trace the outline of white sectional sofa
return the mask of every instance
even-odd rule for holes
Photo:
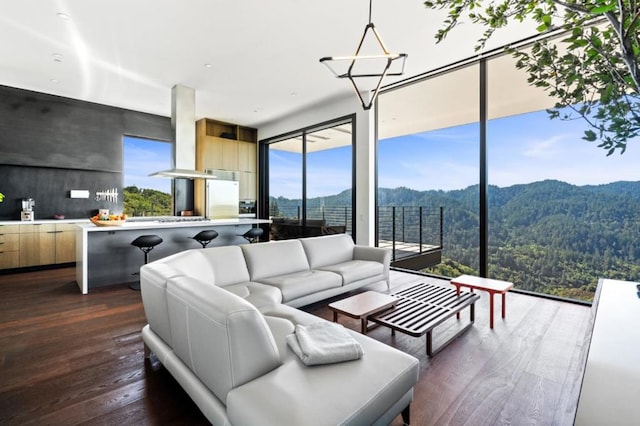
[[[387,250],[356,246],[348,235],[332,235],[305,239],[190,250],[155,261],[141,268],[141,286],[143,303],[148,322],[142,332],[146,351],[152,351],[192,398],[208,419],[215,425],[353,425],[388,424],[400,413],[407,424],[414,385],[418,378],[418,361],[413,357],[356,332],[348,331],[364,350],[364,356],[358,360],[307,367],[286,344],[286,336],[292,334],[296,325],[305,325],[324,320],[294,308],[372,283],[386,280],[388,285],[389,255]]]

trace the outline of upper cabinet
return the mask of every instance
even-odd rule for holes
[[[257,133],[256,129],[205,118],[198,121],[196,127],[196,166],[197,170],[214,169],[256,172]]]
[[[257,129],[237,125],[207,118],[203,118],[196,123],[196,169],[202,171],[207,169],[239,171],[240,183],[240,198],[256,200],[257,194]],[[194,206],[197,214],[203,215],[205,210],[204,189],[204,182],[197,179],[195,183]]]

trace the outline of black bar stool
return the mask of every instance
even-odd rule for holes
[[[144,252],[144,263],[147,264],[148,262],[148,254],[154,247],[163,242],[163,239],[157,235],[142,235],[137,238],[131,242],[131,246],[132,245],[137,247]],[[136,283],[132,283],[129,287],[134,290],[140,290],[140,283],[139,281]],[[139,273],[133,273],[138,275]]]
[[[214,239],[218,237],[218,232],[214,230],[205,230],[200,232],[193,237],[191,238],[199,242],[202,246],[202,248],[206,248],[207,245]]]
[[[243,237],[250,243],[256,243],[263,234],[264,232],[262,228],[257,227],[253,227],[248,230],[248,231],[241,235],[238,235]]]

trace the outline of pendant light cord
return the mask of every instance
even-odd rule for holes
[[[370,0],[369,15],[369,24],[373,23],[372,22],[372,0]]]

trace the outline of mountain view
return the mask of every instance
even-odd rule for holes
[[[547,180],[501,188],[496,186],[489,186],[489,277],[513,281],[518,289],[575,299],[591,301],[600,277],[627,280],[640,280],[640,246],[636,240],[640,234],[640,182],[621,181],[608,184],[578,186],[555,180]],[[436,211],[443,206],[443,263],[427,271],[446,276],[454,276],[464,273],[477,273],[479,248],[478,185],[459,190],[444,191],[438,190],[419,191],[406,188],[379,188],[378,206],[419,206]],[[308,207],[343,207],[351,204],[351,191],[345,191],[336,195],[309,200]],[[279,197],[272,200],[282,212],[290,211],[300,205],[300,201]]]

